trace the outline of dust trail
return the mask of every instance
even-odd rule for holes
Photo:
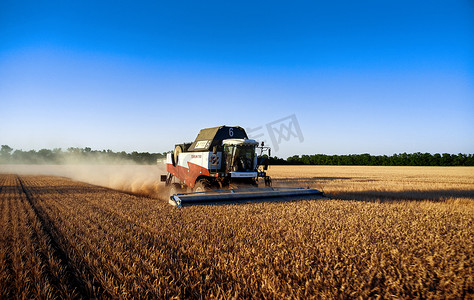
[[[63,165],[0,165],[0,173],[12,173],[22,175],[50,175],[67,177],[74,180],[119,190],[147,196],[158,197],[163,193],[164,185],[160,181],[160,175],[166,174],[165,165],[147,165],[125,164],[116,165],[96,164],[65,164]]]

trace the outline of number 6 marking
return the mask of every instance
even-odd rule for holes
[[[233,137],[233,128],[229,128],[229,136],[232,137]]]

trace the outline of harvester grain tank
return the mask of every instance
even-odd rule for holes
[[[264,154],[270,155],[270,148],[260,144],[256,140],[249,139],[244,129],[237,126],[221,126],[202,129],[193,143],[176,144],[173,153],[168,153],[166,160],[166,169],[168,174],[162,176],[161,180],[165,182],[170,191],[170,203],[180,206],[184,202],[230,200],[282,197],[317,195],[323,195],[320,191],[314,189],[294,188],[271,187],[271,178],[265,173],[268,166]],[[266,188],[258,188],[260,179]]]

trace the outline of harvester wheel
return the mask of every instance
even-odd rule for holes
[[[271,177],[269,176],[265,176],[264,180],[266,188],[267,187],[273,186],[272,185]]]
[[[178,183],[173,183],[170,185],[169,192],[169,196],[171,196],[176,194],[181,193],[182,189],[181,190],[181,185]]]
[[[212,189],[211,185],[209,181],[205,179],[201,179],[195,184],[194,188],[194,192],[201,192],[208,191]]]

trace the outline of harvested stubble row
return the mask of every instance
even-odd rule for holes
[[[0,194],[1,219],[0,246],[0,298],[18,298],[65,297],[69,298],[74,296],[74,288],[66,282],[68,276],[64,272],[65,270],[61,263],[60,253],[52,247],[51,238],[33,209],[29,200],[23,189],[18,177],[11,175],[0,177],[2,184]]]
[[[177,209],[155,199],[139,197],[58,177],[0,175],[1,240],[0,251],[1,272],[0,277],[1,298],[43,297],[154,298],[240,297],[279,298],[319,298],[397,296],[405,298],[422,297],[460,298],[473,296],[474,208],[471,203],[453,203],[421,201],[403,201],[384,203],[332,200],[311,200],[288,202],[256,202],[247,204],[211,206],[193,206]]]

